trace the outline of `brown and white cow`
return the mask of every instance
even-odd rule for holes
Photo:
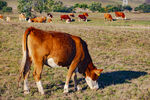
[[[67,22],[65,23],[70,23],[71,21],[71,17],[70,19],[69,15],[62,15],[60,16],[61,20],[65,20]]]
[[[50,13],[48,13],[47,16],[51,18],[53,18],[53,15]]]
[[[88,50],[86,42],[79,37],[65,33],[53,31],[45,31],[31,27],[24,32],[22,44],[23,55],[21,67],[19,79],[19,82],[23,74],[24,82],[24,93],[29,93],[28,82],[27,78],[28,78],[31,65],[32,61],[34,64],[34,68],[33,75],[37,85],[38,89],[41,94],[44,94],[44,92],[41,81],[41,75],[43,67],[43,65],[47,65],[53,68],[54,67],[62,67],[66,66],[68,69],[68,71],[64,88],[64,93],[68,93],[69,82],[72,75],[74,82],[75,90],[79,90],[80,89],[78,85],[77,84],[77,72],[84,75],[86,81],[88,85],[91,89],[98,89],[99,87],[97,81],[98,78],[103,69],[97,69],[94,65]]]
[[[4,20],[3,17],[4,16],[0,14],[0,20]]]
[[[38,17],[32,18],[28,20],[29,24],[30,22],[34,22],[41,23],[46,22],[46,20],[47,18],[43,16],[42,17]]]
[[[84,14],[87,18],[89,16],[88,13],[83,13],[83,16]]]
[[[10,22],[11,18],[10,20],[10,17],[7,16],[6,19],[7,22]]]
[[[104,16],[105,20],[108,19],[106,20],[112,21],[113,19],[111,15],[112,14],[105,13]]]
[[[79,22],[82,20],[87,22],[87,19],[85,15],[78,15],[78,18]]]
[[[51,18],[47,18],[47,22],[50,23],[52,23],[52,19]]]
[[[120,17],[124,19],[126,19],[125,14],[122,12],[115,12],[116,19],[120,19],[118,18]]]
[[[21,21],[25,21],[26,19],[25,15],[22,13],[20,14],[19,15],[19,20]]]
[[[74,13],[69,13],[69,16],[74,17],[75,17]]]

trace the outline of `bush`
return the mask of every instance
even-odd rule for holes
[[[12,7],[3,7],[2,11],[5,12],[12,12]]]
[[[97,11],[101,11],[101,7],[102,9],[101,4],[102,3],[94,2],[91,4],[90,4],[88,8],[93,12]]]
[[[84,9],[88,8],[88,5],[84,3],[81,4],[77,3],[74,5],[74,8],[80,8]]]
[[[55,7],[57,8],[54,7],[53,11],[56,12],[65,12],[70,13],[68,12],[73,12],[74,7],[67,7],[64,6],[60,7]]]
[[[0,1],[0,10],[2,10],[2,8],[7,6],[7,2],[4,1]]]
[[[146,13],[149,13],[150,11],[150,4],[149,4],[143,3],[145,4],[140,5],[133,10],[138,11]]]
[[[131,11],[132,10],[131,6],[127,5],[128,6],[123,6],[123,10],[126,10]]]

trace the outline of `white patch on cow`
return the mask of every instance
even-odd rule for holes
[[[28,80],[26,78],[24,81],[24,93],[27,94],[29,93],[28,82]]]
[[[31,23],[32,22],[30,18],[28,21],[28,23]]]
[[[68,88],[69,86],[65,84],[64,89],[64,93],[68,93]]]
[[[55,67],[62,67],[60,66],[55,63],[53,58],[49,58],[48,61],[48,65],[49,65],[54,68]]]
[[[97,81],[93,81],[91,78],[87,76],[85,79],[88,85],[91,89],[98,89],[99,87]]]
[[[38,91],[42,94],[44,94],[44,92],[41,81],[37,82],[36,82],[38,89]]]

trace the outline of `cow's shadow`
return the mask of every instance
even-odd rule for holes
[[[104,88],[111,85],[121,84],[126,83],[131,83],[127,80],[130,80],[135,79],[141,76],[143,76],[147,74],[147,72],[135,71],[113,71],[115,72],[110,72],[102,73],[99,78],[98,80],[99,88]],[[50,94],[51,91],[55,91],[61,89],[63,89],[64,83],[63,81],[60,81],[59,84],[55,83],[51,84],[47,84],[44,88],[48,89],[50,90],[47,90],[46,94]],[[80,78],[79,80],[78,78],[79,84],[86,84],[85,80],[84,78]],[[82,89],[83,91],[87,89],[88,88],[87,84],[84,88],[83,86]],[[73,85],[68,86],[71,87],[73,87]],[[71,84],[73,81],[70,81]],[[74,91],[69,91],[72,92]],[[55,87],[57,88],[54,88]]]
[[[127,80],[130,80],[135,79],[141,76],[143,76],[147,74],[147,72],[135,71],[113,71],[115,72],[110,72],[102,73],[98,80],[99,88],[104,88],[111,85],[121,84],[126,83],[131,83]]]

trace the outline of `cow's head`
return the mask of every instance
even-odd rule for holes
[[[91,89],[98,89],[99,87],[97,80],[103,70],[104,69],[97,69],[95,66],[93,70],[93,64],[88,65],[88,68],[86,70],[85,75],[86,73],[85,79],[88,85]],[[90,67],[89,68],[89,66],[90,66]],[[92,69],[91,70],[91,68],[92,68]]]

